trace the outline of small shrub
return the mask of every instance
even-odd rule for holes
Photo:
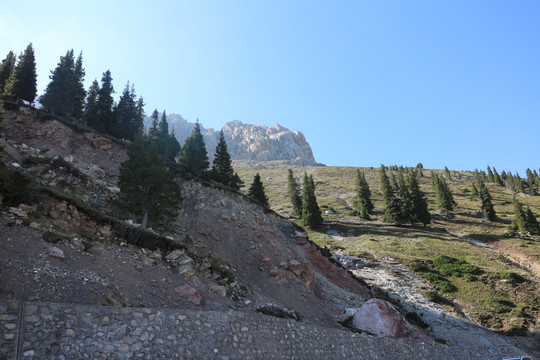
[[[474,275],[467,273],[463,275],[464,279],[469,282],[473,282],[478,280],[478,277]]]
[[[418,261],[413,261],[409,266],[410,269],[415,272],[427,272],[429,269],[426,264],[423,263]]]
[[[447,304],[448,302],[448,300],[447,300],[435,291],[429,290],[428,290],[424,292],[424,294],[429,301],[440,304]]]
[[[430,326],[415,312],[407,312],[405,317],[410,323],[425,329],[426,329]]]
[[[3,204],[14,207],[18,206],[22,203],[26,202],[28,195],[28,188],[32,181],[26,176],[18,172],[4,169],[0,169],[0,193],[3,197]]]
[[[526,336],[527,334],[527,330],[525,326],[514,323],[510,323],[510,324],[508,328],[504,330],[503,334],[509,336]]]
[[[516,305],[512,302],[503,298],[497,298],[492,297],[488,298],[488,305],[491,309],[497,313],[507,313],[511,311],[515,306]]]
[[[525,281],[525,278],[522,276],[514,272],[505,270],[500,273],[500,278],[503,279],[508,280],[510,283],[515,284],[521,283]]]
[[[349,217],[350,216],[359,216],[360,214],[360,212],[356,209],[354,209],[348,212]]]
[[[446,293],[453,292],[457,291],[457,288],[452,284],[451,284],[449,280],[442,276],[438,274],[431,272],[426,272],[421,275],[421,277],[427,280],[440,291]]]
[[[482,273],[482,270],[478,267],[470,264],[463,260],[458,259],[444,255],[441,255],[434,258],[433,262],[435,266],[443,275],[460,277],[466,274],[477,275]]]
[[[449,282],[444,282],[436,284],[441,292],[446,293],[453,292],[457,291],[457,289],[454,285]]]
[[[225,267],[221,264],[221,259],[218,257],[210,256],[209,258],[210,268],[211,272],[218,274],[223,278],[227,278],[230,283],[234,282],[235,278],[235,274],[229,269]]]

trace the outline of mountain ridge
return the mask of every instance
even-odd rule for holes
[[[271,161],[277,160],[288,161],[296,165],[311,166],[320,164],[316,162],[311,148],[302,132],[297,130],[291,130],[277,123],[271,127],[246,123],[239,120],[230,120],[222,128],[232,160]],[[167,119],[171,131],[173,131],[178,141],[182,145],[193,129],[195,124],[188,121],[179,114],[168,114]],[[219,138],[219,132],[212,128],[206,128],[201,125],[201,130],[211,161],[213,158]],[[145,128],[150,127],[151,120],[148,116],[145,121]]]

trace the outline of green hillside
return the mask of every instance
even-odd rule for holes
[[[437,291],[423,289],[427,298],[459,313],[464,312],[480,324],[515,335],[526,329],[533,330],[540,320],[540,293],[538,281],[540,277],[540,241],[537,235],[510,233],[508,229],[514,215],[512,200],[514,194],[509,188],[486,182],[497,216],[497,221],[488,221],[482,217],[480,200],[470,198],[470,191],[473,181],[473,172],[461,171],[452,171],[452,180],[446,179],[457,205],[447,217],[435,207],[435,194],[431,184],[431,173],[445,174],[443,170],[423,170],[423,176],[419,178],[421,189],[426,195],[433,220],[427,227],[398,226],[383,223],[383,199],[380,191],[379,168],[361,168],[371,189],[375,211],[370,222],[350,214],[355,195],[356,167],[291,167],[299,184],[304,173],[312,174],[315,182],[317,199],[325,220],[323,227],[309,230],[310,238],[318,244],[342,253],[368,258],[391,257],[412,268]],[[267,163],[255,166],[239,165],[235,169],[246,185],[250,184],[256,172],[260,173],[271,208],[286,217],[290,216],[292,207],[287,197],[287,166]],[[538,218],[540,211],[540,196],[517,196],[518,200],[526,209],[528,205]],[[438,267],[432,261],[441,254],[456,259],[457,263]],[[471,272],[455,270],[460,262],[470,271],[472,264],[480,269]],[[337,238],[326,234],[332,229],[341,235]],[[300,224],[301,219],[292,219]],[[450,288],[444,283],[451,283]],[[482,245],[491,247],[486,249]]]

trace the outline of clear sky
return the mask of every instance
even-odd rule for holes
[[[413,166],[422,161],[424,168],[485,169],[488,164],[502,170],[519,171],[523,177],[527,167],[538,170],[540,163],[540,3],[536,0],[380,1],[258,0],[84,1],[18,1],[2,1],[0,8],[0,59],[4,58],[10,49],[20,54],[30,41],[34,45],[38,74],[38,93],[42,94],[49,80],[48,75],[68,49],[83,51],[87,87],[107,69],[111,71],[116,92],[121,92],[128,80],[135,85],[136,93],[144,97],[148,115],[156,108],[181,115],[189,121],[199,119],[203,126],[218,129],[231,120],[271,126],[276,123],[303,132],[312,147],[316,160],[328,165],[365,166],[394,165]]]

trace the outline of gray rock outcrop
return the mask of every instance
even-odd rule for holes
[[[290,130],[277,124],[272,127],[261,125],[246,124],[235,120],[225,124],[223,129],[229,152],[233,160],[266,161],[273,161],[277,160],[288,161],[298,165],[317,165],[310,146],[302,133],[296,130]],[[175,135],[181,145],[191,133],[195,124],[187,121],[180,115],[172,114],[167,116],[170,130],[174,130]],[[219,132],[211,128],[207,129],[201,126],[202,132],[211,162],[218,142]],[[150,119],[146,118],[146,126],[150,127]]]

